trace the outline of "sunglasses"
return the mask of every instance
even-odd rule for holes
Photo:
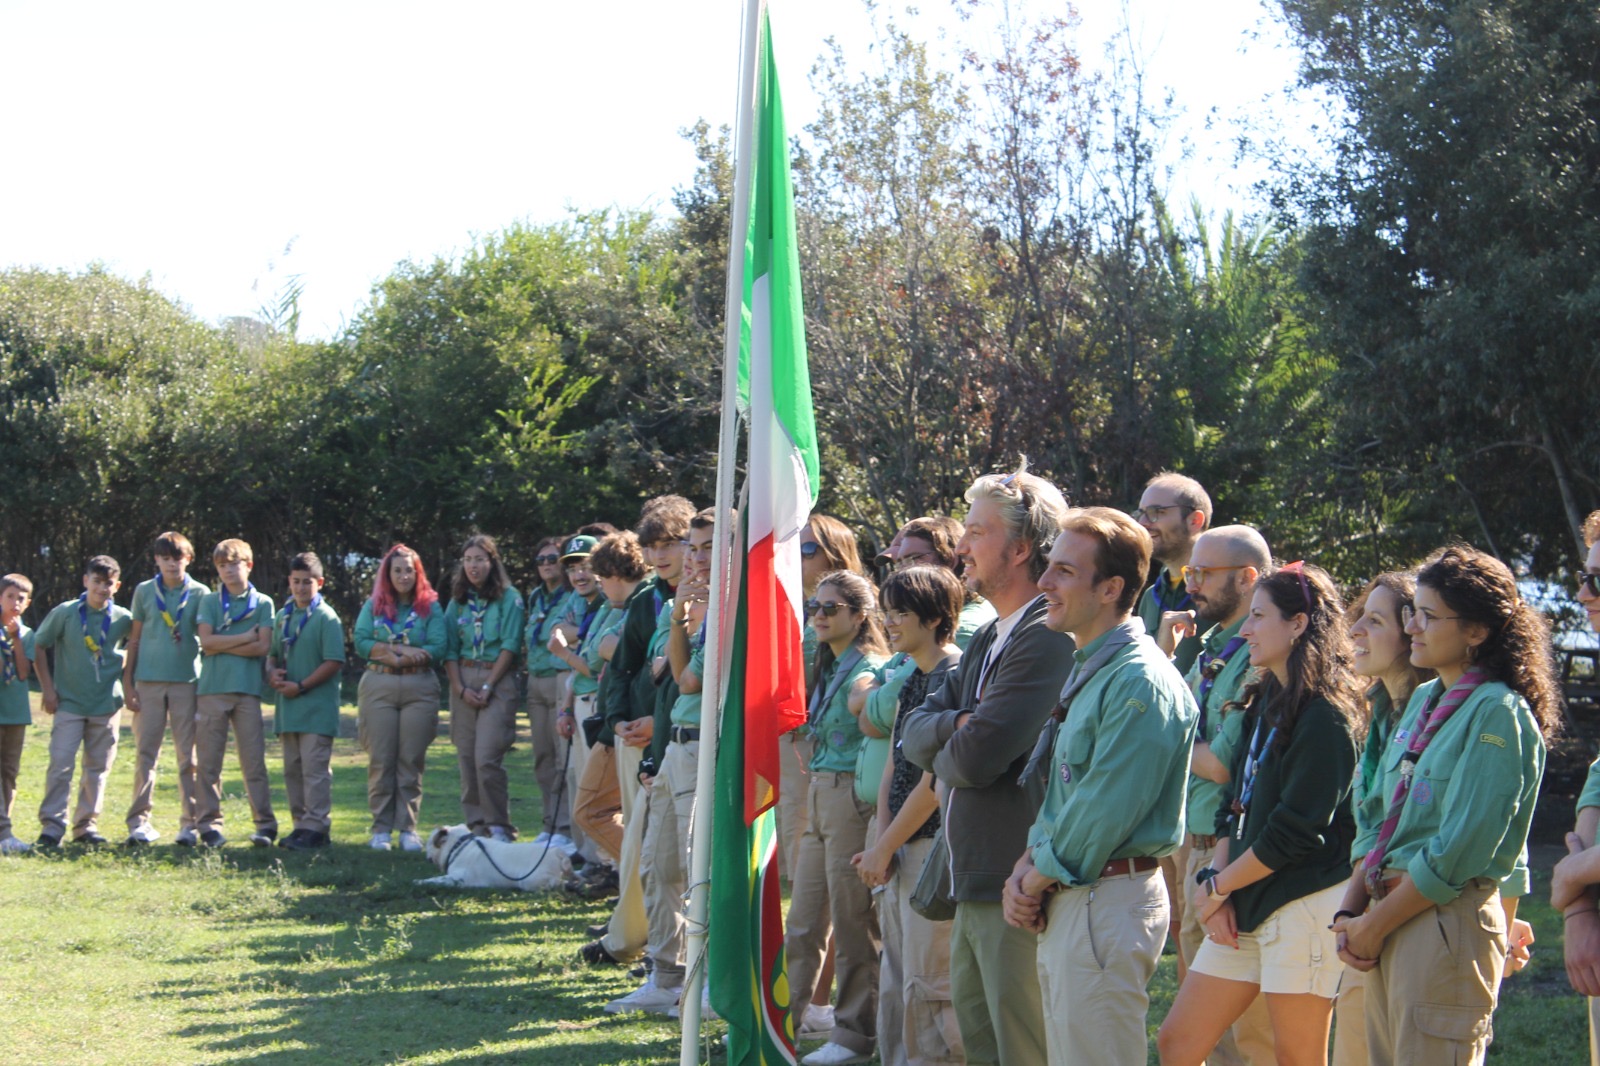
[[[536,565],[549,565],[559,563],[561,557],[555,554],[536,555],[535,559]]]
[[[823,603],[813,599],[807,601],[805,605],[807,616],[818,614],[828,618],[836,616],[840,610],[849,606],[840,602]]]
[[[803,542],[800,546],[800,553],[803,558],[811,558],[818,554],[821,545],[815,541],[810,542]]]
[[[1594,572],[1585,572],[1577,576],[1577,582],[1579,591],[1586,591],[1591,596],[1600,596],[1600,573]]]

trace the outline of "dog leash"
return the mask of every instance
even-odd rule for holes
[[[544,848],[532,867],[524,874],[520,876],[511,875],[501,868],[490,851],[483,844],[483,839],[475,834],[471,834],[453,846],[446,856],[444,868],[447,872],[458,853],[465,847],[475,842],[493,869],[503,877],[514,882],[521,882],[534,873],[541,866],[551,847],[553,838],[547,838]],[[566,739],[566,757],[561,771],[562,787],[558,792],[554,815],[558,818],[561,804],[566,792],[565,783],[567,768],[570,764],[572,737]]]

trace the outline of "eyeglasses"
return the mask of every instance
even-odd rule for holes
[[[810,542],[802,542],[800,546],[800,553],[803,558],[811,558],[815,556],[820,549],[820,544],[814,540]]]
[[[1461,616],[1441,616],[1432,614],[1425,609],[1419,609],[1412,605],[1402,605],[1400,613],[1404,628],[1410,628],[1414,619],[1420,617],[1419,629],[1426,630],[1435,622],[1449,620],[1458,620]]]
[[[1128,514],[1137,521],[1143,521],[1153,523],[1157,522],[1166,512],[1175,508],[1180,509],[1185,513],[1179,517],[1185,517],[1196,509],[1184,504],[1172,504],[1170,505],[1152,505],[1133,509]]]
[[[535,559],[536,565],[550,565],[559,563],[561,557],[555,554],[536,555]]]
[[[1246,569],[1249,565],[1236,565],[1238,566],[1210,567],[1186,566],[1181,567],[1181,574],[1186,583],[1199,586],[1212,574]]]
[[[1580,592],[1586,591],[1591,596],[1600,596],[1600,573],[1589,571],[1578,575],[1577,584]]]
[[[884,609],[878,612],[880,618],[886,625],[899,626],[903,625],[907,619],[911,617],[911,612]]]
[[[807,616],[818,614],[828,618],[836,616],[840,610],[850,606],[840,602],[823,603],[813,599],[806,602],[805,606]]]
[[[899,556],[895,563],[898,569],[921,564],[923,560],[937,560],[936,556],[930,552],[916,552],[914,553],[905,553]]]
[[[576,573],[586,573],[590,572],[590,565],[586,558],[583,560],[577,560],[567,563],[565,568],[567,573],[571,574]]]

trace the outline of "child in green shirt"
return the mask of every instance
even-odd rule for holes
[[[277,837],[277,822],[271,805],[270,786],[265,764],[264,725],[260,699],[263,662],[271,647],[274,616],[274,601],[260,594],[249,581],[254,555],[249,544],[236,538],[220,542],[212,552],[221,588],[202,597],[196,628],[203,658],[198,685],[196,740],[199,807],[196,820],[201,844],[210,847],[224,846],[221,775],[230,724],[254,824],[251,843],[268,847]]]
[[[324,582],[323,566],[317,554],[306,552],[296,555],[290,563],[289,585],[292,596],[274,626],[271,653],[267,661],[267,681],[278,694],[275,728],[281,740],[285,782],[295,828],[279,846],[294,850],[308,850],[328,846],[331,821],[331,760],[333,741],[339,730],[339,674],[345,659],[344,636],[339,618],[319,594]]]
[[[31,846],[13,835],[10,816],[20,765],[21,752],[31,717],[28,681],[34,649],[34,632],[20,620],[31,600],[32,582],[22,574],[8,574],[0,578],[0,854],[29,851]]]
[[[75,759],[82,748],[83,777],[72,826],[74,842],[90,844],[106,843],[96,829],[107,779],[116,751],[121,705],[120,678],[124,654],[122,646],[131,630],[131,614],[111,601],[120,584],[120,563],[106,555],[90,558],[83,580],[85,593],[52,609],[35,636],[34,670],[38,673],[44,710],[53,717],[45,795],[41,805],[39,847],[58,847],[65,829]],[[43,651],[55,649],[54,669]]]

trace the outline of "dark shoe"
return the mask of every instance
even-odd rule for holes
[[[305,830],[297,830],[284,842],[282,846],[291,850],[302,851],[316,850],[328,846],[330,842],[328,835],[323,833]]]
[[[252,833],[250,840],[251,844],[256,847],[270,847],[276,838],[276,831],[258,831]]]
[[[108,839],[94,831],[90,831],[73,839],[73,843],[82,845],[97,846],[108,844]]]
[[[653,971],[653,959],[646,954],[629,972],[632,977],[639,979],[649,976]]]
[[[215,829],[208,829],[201,832],[199,837],[201,845],[210,848],[219,848],[224,846],[227,842],[223,834],[219,831]]]
[[[61,841],[61,837],[57,835],[45,833],[41,833],[35,843],[35,847],[41,849],[52,849],[59,848]]]
[[[600,938],[608,934],[610,926],[606,923],[592,925],[587,927],[587,935],[596,939]]]
[[[580,947],[579,953],[581,960],[590,965],[622,965],[621,961],[611,954],[604,946],[602,940],[596,939]]]
[[[295,829],[287,837],[277,841],[277,847],[298,850],[300,843],[306,835],[308,831],[300,829]]]
[[[594,901],[606,899],[618,895],[620,882],[617,872],[614,868],[607,867],[604,872],[592,879],[581,877],[572,878],[565,882],[564,887],[567,891],[582,899]]]

